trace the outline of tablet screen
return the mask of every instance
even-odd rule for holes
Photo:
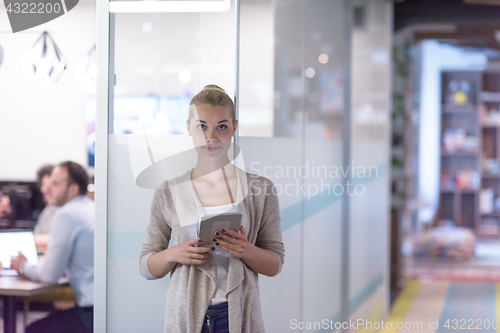
[[[202,215],[199,230],[199,237],[203,239],[201,247],[210,247],[214,246],[217,252],[223,250],[218,247],[215,244],[211,239],[215,237],[215,232],[219,231],[223,228],[227,228],[236,231],[238,231],[241,223],[242,213],[221,213],[223,214],[211,215]]]

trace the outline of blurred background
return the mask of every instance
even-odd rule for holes
[[[146,281],[138,274],[137,259],[144,238],[153,190],[136,186],[137,174],[149,164],[131,161],[133,141],[149,147],[156,161],[168,155],[167,149],[185,136],[186,107],[193,96],[208,84],[218,84],[231,96],[237,96],[239,126],[237,142],[243,151],[241,165],[247,172],[264,174],[279,187],[281,221],[286,253],[285,265],[279,277],[260,279],[261,297],[268,332],[289,332],[291,320],[314,323],[326,318],[335,322],[358,319],[424,322],[454,318],[495,320],[496,288],[500,275],[500,0],[241,0],[238,15],[235,1],[223,0],[207,10],[203,0],[194,2],[189,10],[168,6],[145,12],[133,1],[114,1],[110,65],[115,69],[108,110],[96,109],[96,1],[81,0],[73,10],[53,21],[12,35],[4,6],[0,6],[0,193],[0,228],[33,228],[44,205],[36,180],[36,170],[44,164],[72,160],[86,166],[92,181],[89,190],[93,193],[96,112],[110,113],[107,194],[108,280],[103,282],[107,292],[107,327],[110,332],[162,331],[165,295],[169,280]],[[467,302],[472,308],[455,309],[459,302]],[[41,315],[33,309],[33,318]]]

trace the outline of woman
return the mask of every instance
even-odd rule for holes
[[[171,280],[167,296],[165,324],[165,332],[252,332],[265,332],[261,311],[258,286],[258,273],[273,277],[280,272],[284,261],[284,248],[281,235],[278,199],[273,184],[266,178],[246,173],[230,163],[227,153],[238,125],[232,100],[222,89],[215,85],[209,85],[194,97],[190,104],[190,113],[186,125],[198,154],[197,166],[180,177],[165,182],[156,189],[152,202],[150,222],[147,231],[147,237],[141,252],[140,264],[141,274],[148,279],[162,278],[170,272]],[[213,247],[197,247],[201,241],[197,233],[198,223],[202,214],[216,214],[229,211],[242,212],[242,221],[239,231],[221,230],[215,233]],[[213,252],[216,246],[221,248],[223,252]],[[167,246],[172,239],[172,247]]]

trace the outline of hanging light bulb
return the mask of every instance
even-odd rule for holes
[[[0,65],[1,67],[4,57],[4,52],[1,46],[0,47]]]
[[[57,81],[60,77],[62,73],[66,68],[66,64],[59,49],[52,38],[47,32],[44,32],[33,45],[29,59],[30,67],[32,67],[32,78],[35,82],[43,84],[49,84]]]

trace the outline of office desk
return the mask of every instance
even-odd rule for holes
[[[0,295],[3,299],[4,305],[3,313],[4,327],[4,333],[16,333],[16,303],[17,297],[21,297],[34,296],[58,289],[69,284],[66,280],[57,284],[41,283],[31,281],[23,277],[15,276],[0,276]]]

